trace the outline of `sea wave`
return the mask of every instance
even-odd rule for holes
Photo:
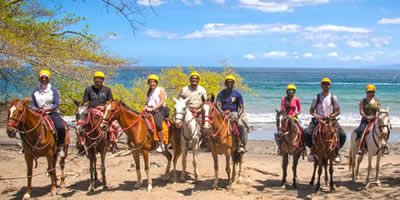
[[[264,123],[271,124],[275,123],[276,117],[276,113],[247,113],[248,122],[251,124],[255,124]],[[359,126],[360,120],[360,115],[355,113],[345,113],[339,116],[339,121],[342,126],[355,127]],[[396,128],[400,128],[400,116],[390,116],[392,127]],[[299,118],[306,124],[308,124],[311,119],[311,115],[300,115]]]

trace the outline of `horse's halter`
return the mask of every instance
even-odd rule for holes
[[[23,106],[22,112],[21,110],[21,115],[18,117],[17,118],[13,116],[9,116],[8,119],[7,126],[17,129],[18,129],[18,127],[22,121],[26,113],[26,111],[27,107],[23,105],[22,108]],[[10,114],[15,115],[14,113],[19,112],[18,108],[17,107],[19,103],[19,102],[15,105],[14,105],[10,106],[9,110],[14,106],[15,108],[15,110]]]
[[[203,118],[203,123],[207,122],[211,124],[213,123],[213,118],[215,114],[215,111],[214,104],[210,102],[203,104],[206,105],[209,107],[209,110],[206,116],[205,112],[206,114],[204,107],[204,105],[202,109],[203,116],[202,114]]]
[[[89,124],[91,116],[91,113],[88,107],[87,106],[85,111],[86,113],[86,119],[83,119],[83,112],[79,113],[79,111],[80,107],[84,107],[82,106],[81,105],[78,109],[78,114],[77,112],[76,116],[78,120],[77,121],[77,125],[80,126],[84,127],[85,126]]]
[[[105,109],[104,117],[102,121],[104,122],[108,125],[110,124],[120,111],[121,109],[119,104],[116,104],[115,108],[113,108],[113,104],[111,103],[107,106],[106,107],[106,111]],[[111,111],[111,115],[108,117],[106,116],[108,116]]]
[[[391,126],[390,119],[387,120],[387,124],[386,125],[384,120],[379,118],[379,115],[384,113],[388,115],[386,116],[387,118],[389,113],[386,111],[382,111],[377,114],[377,120],[376,118],[378,126],[377,128],[379,129],[380,133],[379,135],[377,132],[377,136],[380,138],[386,137],[384,138],[387,139],[387,137],[390,133],[391,128],[392,128]],[[387,128],[387,132],[383,132],[383,128]]]
[[[286,117],[285,117],[283,112],[280,112],[279,115],[279,117],[277,121],[279,122],[278,127],[278,134],[286,135],[284,134],[288,133],[289,129],[289,117],[287,114]]]

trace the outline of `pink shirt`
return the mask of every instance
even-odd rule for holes
[[[301,113],[301,108],[300,99],[296,97],[293,97],[291,101],[289,107],[290,105],[290,110],[288,111],[288,115],[292,116],[296,116],[294,115]],[[286,97],[282,97],[281,104],[281,110],[285,111],[286,110],[285,107],[285,101]]]

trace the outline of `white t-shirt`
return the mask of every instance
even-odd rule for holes
[[[188,102],[187,103],[188,107],[192,109],[196,109],[200,108],[203,104],[201,97],[202,96],[204,96],[204,98],[207,98],[207,94],[205,88],[201,87],[203,86],[198,85],[195,89],[190,86],[187,86],[183,88],[180,94],[180,97],[185,98],[183,99],[189,98]]]
[[[163,88],[157,87],[148,95],[150,96],[147,96],[147,106],[154,107],[159,104],[159,103],[161,100],[159,96],[160,96],[160,94],[161,90],[165,90]],[[163,106],[165,106],[165,100]],[[166,99],[166,96],[165,97]]]
[[[334,94],[332,99],[332,94],[330,93],[326,96],[322,95],[322,93],[321,93],[317,95],[316,95],[313,100],[311,106],[313,108],[316,106],[316,110],[315,112],[319,115],[323,116],[324,115],[328,115],[334,112],[332,110],[340,108],[337,97]],[[319,95],[320,100],[318,105],[315,104],[317,104],[317,99]],[[333,103],[332,101],[333,98]]]

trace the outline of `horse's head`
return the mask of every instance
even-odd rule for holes
[[[281,111],[276,110],[276,124],[278,132],[279,135],[283,135],[289,131],[289,118],[288,114],[284,111],[281,110]]]
[[[16,137],[16,133],[20,130],[20,127],[24,121],[24,117],[27,111],[30,100],[28,99],[18,100],[20,99],[15,99],[11,100],[10,105],[8,110],[7,129],[6,131],[9,137],[12,138]]]
[[[380,112],[377,112],[376,117],[377,121],[377,125],[380,133],[380,136],[383,140],[383,142],[386,142],[390,132],[391,126],[389,114],[388,108],[387,110],[382,109]]]
[[[202,113],[204,125],[203,126],[204,130],[206,131],[211,129],[212,115],[211,109],[212,111],[212,104],[214,103],[209,100],[205,99],[204,95],[203,97],[202,95],[202,103],[203,101],[202,111],[201,111]],[[212,100],[214,98],[213,94],[212,96]]]
[[[77,107],[76,114],[75,112],[77,126],[76,127],[76,131],[78,135],[83,135],[84,133],[84,129],[82,128],[86,126],[89,124],[90,118],[89,108],[87,103],[83,103],[83,104],[79,102],[74,100],[74,102]]]
[[[178,98],[180,99],[173,98],[174,102],[175,100],[174,111],[175,115],[174,117],[174,121],[176,125],[178,128],[182,127],[186,113],[187,103],[189,99],[188,98],[186,99]]]
[[[322,130],[325,136],[326,135],[328,137],[332,137],[337,135],[338,129],[337,130],[336,125],[339,120],[339,118],[333,118],[328,117],[321,119],[320,122],[322,126]]]
[[[114,100],[112,101],[108,101],[105,107],[104,117],[102,122],[101,123],[100,128],[105,131],[109,129],[108,128],[111,122],[113,121],[119,116],[121,108],[120,109],[120,104],[119,100]]]

